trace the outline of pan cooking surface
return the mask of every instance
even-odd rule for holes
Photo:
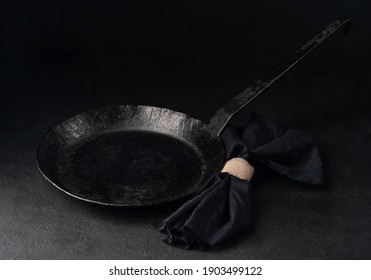
[[[67,119],[54,127],[44,135],[38,146],[37,157],[39,169],[48,180],[61,190],[77,198],[96,203],[114,206],[135,206],[154,205],[179,199],[197,192],[213,173],[221,168],[224,160],[224,149],[220,138],[210,134],[205,125],[200,121],[184,114],[164,108],[135,105],[118,105],[84,112]]]
[[[65,191],[83,198],[107,203],[124,204],[129,201],[133,204],[139,203],[143,204],[166,200],[189,192],[189,186],[196,186],[202,175],[202,157],[196,153],[192,147],[177,138],[157,133],[141,131],[127,131],[125,132],[107,133],[93,136],[66,149],[58,164],[60,177]]]

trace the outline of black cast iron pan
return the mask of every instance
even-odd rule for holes
[[[230,119],[235,114],[261,93],[312,50],[342,26],[350,20],[345,16],[334,22],[295,52],[283,63],[275,68],[262,79],[257,81],[233,98],[231,102],[219,109],[207,124],[185,114],[167,109],[148,106],[127,105],[115,106],[84,112],[67,119],[50,130],[40,141],[37,152],[37,161],[42,174],[59,189],[79,199],[100,204],[116,206],[135,206],[154,205],[178,199],[196,192],[211,175],[220,170],[225,160],[223,144],[219,135]]]

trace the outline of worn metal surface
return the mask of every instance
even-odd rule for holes
[[[121,105],[82,113],[64,121],[48,132],[39,144],[37,155],[39,167],[46,178],[59,188],[72,196],[88,201],[106,205],[125,206],[134,206],[153,205],[181,198],[197,191],[204,181],[208,179],[212,173],[222,166],[224,158],[224,150],[220,139],[211,135],[202,122],[181,113],[162,108],[143,106]]]

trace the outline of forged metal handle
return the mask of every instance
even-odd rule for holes
[[[268,73],[261,80],[257,80],[251,85],[245,89],[224,106],[218,109],[208,124],[209,131],[215,135],[219,135],[232,117],[239,111],[248,104],[271,85],[320,44],[345,24],[350,22],[350,18],[343,16],[329,25],[320,33],[306,43],[289,57],[282,63],[274,68]]]

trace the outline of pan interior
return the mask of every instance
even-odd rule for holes
[[[66,120],[57,125],[48,132],[39,143],[37,154],[38,165],[44,176],[57,187],[63,191],[77,198],[96,203],[115,206],[135,206],[154,205],[178,199],[196,192],[211,175],[220,168],[224,158],[224,153],[221,140],[217,137],[212,137],[202,122],[184,114],[163,108],[129,105],[119,105],[81,113]]]
[[[81,198],[109,204],[126,204],[129,200],[131,204],[154,204],[158,201],[187,193],[190,186],[197,186],[198,182],[202,178],[203,166],[202,157],[188,144],[174,137],[149,131],[122,131],[120,132],[108,133],[92,136],[77,144],[67,147],[58,164],[59,175],[65,191]]]

